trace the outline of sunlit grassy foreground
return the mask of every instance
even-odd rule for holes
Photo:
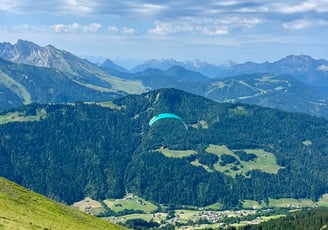
[[[76,229],[80,230],[89,229],[122,229],[121,227],[87,214],[73,208],[53,201],[36,193],[32,192],[5,179],[0,177],[0,229],[49,229],[53,230],[58,229]]]

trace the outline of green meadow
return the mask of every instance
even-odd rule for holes
[[[222,165],[222,160],[219,160],[214,166],[216,170],[230,176],[234,177],[238,174],[242,175],[247,176],[247,172],[257,169],[267,173],[271,173],[273,174],[278,172],[282,167],[277,164],[274,154],[267,152],[262,149],[240,149],[248,154],[252,154],[256,156],[256,158],[252,160],[246,161],[241,160],[236,152],[241,150],[232,150],[223,145],[222,146],[216,145],[209,145],[209,147],[205,149],[209,153],[217,155],[221,159],[223,155],[228,155],[238,160],[238,163],[235,162]]]
[[[109,208],[115,212],[119,212],[125,210],[139,210],[144,212],[145,213],[150,213],[156,210],[157,206],[148,201],[145,200],[137,196],[132,194],[128,194],[128,195],[121,199],[108,199],[104,200],[104,202]]]
[[[247,173],[252,170],[260,170],[267,173],[276,174],[282,167],[277,164],[275,156],[271,153],[263,150],[264,149],[242,149],[234,150],[230,149],[224,145],[210,145],[204,150],[207,152],[215,155],[219,157],[219,160],[213,166],[201,164],[198,159],[191,162],[191,164],[198,167],[202,167],[209,172],[213,172],[212,168],[219,172],[221,172],[232,177],[234,177],[238,174],[245,176],[247,176]],[[193,155],[197,155],[197,152],[193,150],[173,150],[166,148],[163,148],[155,150],[161,152],[164,156],[174,158],[180,158],[187,157]],[[246,161],[241,159],[239,155],[235,152],[242,151],[247,155],[248,154],[254,156],[254,159]],[[237,160],[235,162],[223,164],[222,159],[225,154]]]
[[[37,113],[34,115],[25,115],[25,113],[21,112],[9,112],[2,115],[0,115],[0,124],[4,124],[12,122],[23,122],[34,121],[38,121],[46,118],[47,114],[45,110],[41,109],[42,110],[37,110]]]
[[[196,151],[192,150],[173,150],[166,148],[163,148],[156,150],[159,151],[165,156],[168,157],[177,158],[181,158],[189,156],[197,153]]]
[[[1,177],[0,179],[0,229],[20,229],[29,230],[40,229],[57,230],[68,229],[72,230],[107,229],[123,229],[123,228],[107,221],[102,220],[91,215],[89,215],[74,208],[51,200],[43,196],[26,189]]]

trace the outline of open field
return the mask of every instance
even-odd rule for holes
[[[239,156],[234,152],[239,150],[231,150],[225,146],[211,145],[205,150],[209,153],[219,156],[221,160],[223,155],[228,155],[238,160],[238,163],[234,162],[223,165],[222,160],[217,162],[213,167],[218,171],[231,176],[234,177],[239,174],[246,176],[249,171],[257,169],[267,173],[277,173],[281,166],[277,165],[275,156],[271,153],[265,151],[261,149],[241,149],[248,154],[252,154],[257,156],[254,160],[245,161],[241,160]]]
[[[116,212],[119,212],[125,210],[138,210],[142,211],[146,213],[150,213],[156,210],[157,206],[153,204],[152,203],[132,194],[128,194],[128,195],[121,199],[110,199],[104,200],[104,203],[112,210]]]
[[[317,203],[319,206],[327,206],[328,208],[328,194],[324,194],[319,200]]]
[[[207,172],[213,172],[213,170],[208,166],[204,164],[201,164],[197,158],[196,160],[195,160],[191,162],[190,163],[195,166],[199,167],[203,167]]]
[[[212,204],[205,207],[203,207],[203,209],[208,210],[220,210],[222,208],[222,204],[219,202]]]
[[[243,208],[248,209],[262,209],[270,207],[283,208],[289,208],[294,209],[311,207],[324,206],[323,203],[324,205],[327,200],[325,200],[327,196],[323,199],[316,202],[311,201],[313,200],[307,199],[301,199],[287,198],[275,199],[269,198],[269,202],[267,206],[263,201],[260,205],[257,201],[251,200],[244,200],[243,203]]]
[[[266,204],[264,202],[260,204],[259,203],[259,202],[252,200],[244,200],[242,203],[242,207],[246,209],[261,209],[266,207]]]
[[[124,104],[123,106],[119,106],[115,104],[111,101],[105,101],[103,102],[97,102],[96,104],[101,106],[103,107],[119,110],[120,110],[125,108]]]
[[[46,118],[47,114],[45,110],[38,110],[36,114],[37,115],[30,115],[26,116],[24,113],[18,112],[9,112],[5,114],[0,116],[0,124],[3,124],[11,122],[23,122],[34,121],[38,121],[41,119],[42,119]]]
[[[296,208],[312,207],[316,207],[318,205],[312,201],[308,199],[298,199],[286,198],[282,198],[280,199],[269,199],[269,206],[278,207]]]
[[[78,202],[75,202],[72,206],[80,210],[81,211],[86,212],[93,215],[97,215],[105,211],[105,210],[101,203],[90,198],[91,197],[86,197],[86,198]]]
[[[247,177],[247,173],[252,170],[256,170],[257,169],[262,171],[268,173],[276,174],[282,167],[277,164],[274,154],[267,152],[262,149],[244,149],[232,150],[223,145],[222,146],[214,145],[210,145],[204,150],[207,152],[215,155],[219,157],[219,161],[213,165],[215,170],[216,170],[232,177],[234,177],[238,174],[240,174]],[[162,148],[155,150],[161,152],[164,156],[168,157],[177,158],[181,158],[186,157],[197,154],[197,152],[193,150],[172,150],[168,148]],[[202,167],[209,172],[213,171],[211,165],[205,165],[200,163],[198,159],[195,160],[190,163],[197,167]],[[254,156],[254,159],[250,160],[242,160],[240,156],[236,153],[242,151],[244,155]],[[236,160],[234,162],[230,163],[224,163],[221,158],[227,155]]]
[[[115,217],[115,216],[103,218],[106,220],[113,223],[123,223],[131,219],[142,219],[148,222],[151,221],[155,222],[160,223],[166,219],[167,215],[167,213],[158,213],[154,214],[130,214],[122,216]]]
[[[197,153],[196,151],[192,150],[171,150],[167,148],[163,148],[156,150],[159,151],[164,155],[167,157],[180,158],[186,157]]]

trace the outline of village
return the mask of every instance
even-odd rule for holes
[[[99,216],[113,223],[123,224],[127,221],[133,219],[141,219],[150,222],[155,222],[162,226],[170,224],[175,226],[179,229],[187,229],[192,226],[194,230],[196,227],[200,229],[204,227],[223,227],[229,224],[257,224],[265,220],[265,214],[270,212],[272,209],[262,209],[260,210],[255,206],[248,209],[236,210],[221,210],[213,208],[213,210],[206,208],[197,208],[168,210],[168,207],[163,207],[159,209],[157,206],[133,194],[127,194],[124,198],[120,199],[106,200],[102,202],[96,201],[90,198],[86,198],[83,200],[74,204],[73,206],[91,215]],[[101,214],[104,210],[104,205],[116,214],[105,216]]]

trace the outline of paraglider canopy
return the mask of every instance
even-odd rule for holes
[[[186,130],[188,130],[188,126],[187,125],[183,120],[183,119],[176,115],[171,113],[161,113],[161,114],[154,116],[149,122],[149,126],[151,126],[157,121],[161,119],[167,118],[171,118],[176,119],[182,122],[183,126],[184,125]]]

